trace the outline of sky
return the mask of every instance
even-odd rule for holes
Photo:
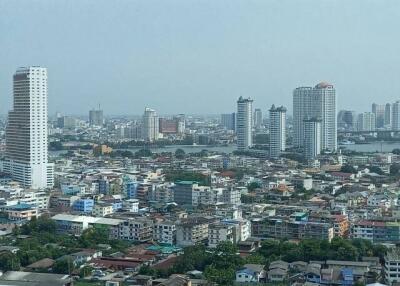
[[[394,0],[161,0],[0,0],[0,114],[6,114],[12,107],[12,74],[21,66],[38,65],[48,67],[49,113],[61,112],[72,115],[86,115],[89,109],[100,105],[107,115],[141,115],[146,106],[156,109],[159,114],[217,114],[235,111],[237,98],[241,96],[254,98],[254,107],[267,111],[272,104],[286,106],[291,114],[293,89],[299,86],[313,86],[322,81],[327,81],[335,85],[339,109],[370,111],[372,103],[394,102],[400,99],[400,1]]]

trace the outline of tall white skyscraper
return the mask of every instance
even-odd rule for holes
[[[305,155],[306,159],[312,159],[316,157],[320,154],[321,150],[321,120],[317,118],[313,117],[314,118],[306,119],[304,121],[304,130],[305,136],[304,147]]]
[[[144,140],[151,142],[156,141],[159,137],[159,119],[157,115],[155,110],[149,108],[145,108],[145,111],[143,117],[143,136]]]
[[[302,147],[304,146],[304,120],[313,117],[321,118],[321,149],[326,150],[335,151],[337,148],[337,136],[336,103],[336,96],[334,86],[325,82],[317,84],[314,88],[308,87],[304,87],[296,88],[293,93],[293,109],[294,131],[294,142],[295,146]]]
[[[255,109],[254,112],[254,127],[257,128],[261,128],[262,124],[262,110],[260,109]]]
[[[24,186],[36,189],[40,189],[54,186],[53,172],[54,166],[48,162],[48,131],[47,122],[48,112],[47,99],[48,95],[47,80],[47,68],[33,66],[20,68],[15,73],[13,79],[13,110],[9,112],[7,128],[6,129],[6,157],[3,165],[4,171],[11,174],[13,179],[19,182]]]
[[[252,109],[252,105],[253,101],[249,98],[245,99],[242,97],[240,97],[237,102],[236,126],[237,138],[237,148],[240,150],[244,150],[252,147],[252,126],[253,122]]]
[[[270,121],[269,125],[270,137],[270,144],[269,148],[270,152],[270,157],[275,158],[279,157],[282,151],[285,151],[286,147],[286,108],[282,106],[280,107],[275,107],[273,104],[269,112],[269,117]]]

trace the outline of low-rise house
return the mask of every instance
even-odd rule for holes
[[[236,272],[236,277],[235,282],[240,283],[258,283],[265,282],[266,276],[266,272],[264,269],[264,265],[256,264],[245,264],[242,268],[237,271]]]

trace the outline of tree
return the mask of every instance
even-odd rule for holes
[[[53,267],[53,271],[54,273],[63,274],[69,274],[73,272],[74,268],[74,266],[71,258],[69,257],[65,257],[67,258],[60,259],[56,261]]]
[[[400,164],[396,163],[395,164],[391,164],[390,167],[390,175],[397,175],[399,173],[400,169]]]
[[[79,272],[79,276],[82,278],[84,278],[88,276],[92,273],[93,267],[92,267],[88,265],[83,267],[82,267]]]
[[[175,152],[175,157],[178,159],[184,159],[185,157],[185,151],[182,149],[177,149]]]
[[[19,270],[20,266],[20,262],[18,258],[15,254],[8,252],[4,252],[0,254],[0,269],[4,272],[12,270]]]
[[[248,191],[251,192],[258,188],[262,187],[261,186],[259,182],[254,181],[250,183],[247,186]]]
[[[343,165],[341,168],[341,172],[347,173],[351,173],[356,174],[357,172],[357,171],[353,166],[346,164],[348,165]]]
[[[135,156],[136,158],[145,157],[151,157],[153,155],[151,151],[148,149],[141,149],[135,152]]]
[[[376,166],[372,166],[369,168],[370,172],[375,173],[380,175],[384,175],[384,173],[380,167]]]
[[[398,148],[396,148],[392,150],[392,153],[398,155],[400,155],[400,149]]]

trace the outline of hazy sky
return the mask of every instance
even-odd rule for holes
[[[69,114],[86,114],[89,109],[100,104],[107,114],[141,114],[146,106],[154,108],[161,114],[185,113],[198,114],[214,114],[234,111],[237,98],[241,95],[255,99],[254,106],[266,111],[272,103],[287,106],[291,114],[292,106],[292,91],[295,87],[314,85],[320,81],[329,81],[337,87],[338,107],[368,112],[372,102],[393,102],[400,99],[400,1],[370,0],[257,0],[195,0],[67,0],[0,0],[0,114],[6,113],[11,107],[12,91],[12,75],[18,66],[39,65],[49,68],[49,112],[59,111]]]

